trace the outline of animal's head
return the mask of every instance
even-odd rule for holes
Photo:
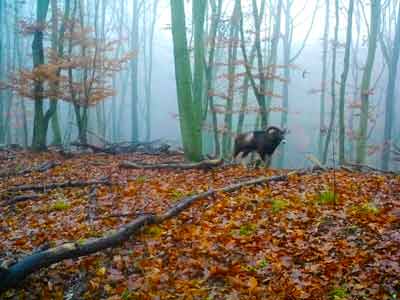
[[[280,129],[280,128],[273,126],[271,126],[266,129],[266,134],[268,138],[269,139],[278,145],[281,143],[286,143],[285,136],[287,132],[288,134],[288,130],[284,128],[285,129]]]

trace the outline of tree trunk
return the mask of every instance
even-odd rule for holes
[[[319,155],[320,160],[323,160],[323,150],[325,130],[325,105],[326,99],[327,77],[327,64],[328,56],[329,34],[329,28],[330,0],[325,0],[325,20],[323,40],[323,49],[322,66],[322,70],[320,104],[320,125],[318,149]]]
[[[3,42],[3,16],[4,6],[6,1],[0,1],[0,81],[4,79],[5,67],[3,61],[3,51],[4,47]],[[4,144],[5,138],[5,120],[4,99],[4,91],[0,89],[0,144]]]
[[[197,131],[202,132],[202,117],[204,94],[205,84],[204,86],[205,69],[205,65],[204,32],[205,16],[207,5],[208,0],[197,0],[192,2],[193,27],[194,35],[194,61],[193,82],[192,80],[193,88],[193,94],[194,122],[199,128],[194,129]]]
[[[324,148],[323,157],[323,164],[326,164],[328,155],[329,145],[332,134],[334,127],[335,118],[336,110],[336,91],[335,87],[336,81],[336,61],[337,53],[338,39],[339,17],[339,0],[335,0],[335,23],[334,38],[332,50],[333,54],[332,55],[332,60],[331,89],[331,93],[332,103],[331,108],[330,121]],[[335,147],[334,140],[333,142],[333,147]]]
[[[82,107],[77,104],[74,104],[75,116],[77,124],[78,130],[78,137],[81,144],[87,144],[87,126],[88,122],[87,113],[87,107]]]
[[[222,141],[222,146],[223,158],[227,158],[231,156],[232,148],[232,116],[233,106],[235,91],[235,82],[236,80],[235,75],[237,55],[237,50],[238,30],[238,5],[239,0],[236,0],[234,9],[231,17],[230,24],[229,42],[228,53],[228,99],[226,99],[225,111],[224,124],[224,129]]]
[[[96,113],[97,129],[101,137],[104,138],[106,137],[106,123],[105,118],[106,120],[105,111],[105,105],[103,100],[102,102],[96,105]],[[105,24],[106,6],[107,0],[101,0],[101,20],[100,37],[101,43],[104,44],[105,42]]]
[[[239,134],[243,132],[244,120],[248,102],[249,90],[249,81],[250,79],[248,75],[246,74],[243,85],[243,92],[241,106],[239,115],[238,120],[237,129],[236,133]],[[250,68],[252,68],[254,63],[255,55],[255,53],[256,49],[254,44],[251,50],[249,61]]]
[[[149,44],[148,65],[148,69],[146,79],[145,87],[146,107],[146,129],[145,140],[150,142],[151,138],[151,121],[152,113],[151,115],[152,105],[152,84],[153,62],[153,54],[154,44],[153,46],[155,25],[157,20],[157,11],[159,0],[153,0],[153,7],[152,14],[151,19],[152,17],[150,28]]]
[[[382,156],[381,167],[384,171],[389,169],[390,153],[392,142],[393,123],[395,110],[394,106],[395,102],[395,91],[397,71],[399,57],[400,51],[400,1],[399,3],[398,14],[396,26],[395,36],[393,42],[393,49],[391,52],[392,54],[388,62],[389,69],[388,82],[386,92],[385,101],[386,105],[385,114],[385,121]],[[380,40],[383,47],[383,39],[381,38]]]
[[[215,75],[216,73],[215,67],[214,65],[215,61],[217,33],[220,22],[221,13],[222,7],[222,0],[218,0],[218,4],[213,0],[209,3],[211,3],[212,13],[212,17],[210,29],[210,38],[209,36],[210,43],[210,47],[208,55],[208,65],[206,69],[206,95],[207,99],[205,107],[204,116],[204,121],[207,115],[208,105],[211,112],[212,124],[213,124],[214,152],[215,156],[219,157],[221,153],[219,138],[218,127],[218,122],[217,115],[215,111],[213,91]]]
[[[291,45],[291,29],[290,25],[292,22],[291,11],[290,13],[291,5],[291,0],[287,0],[285,8],[285,32],[283,38],[283,63],[285,67],[284,71],[284,75],[285,81],[282,86],[283,106],[283,110],[281,116],[281,128],[287,128],[288,115],[289,101],[289,92],[290,72],[289,63],[290,65]],[[286,149],[285,145],[282,144],[278,162],[278,167],[281,168],[283,167],[285,159],[285,155]]]
[[[362,79],[361,88],[361,113],[358,138],[357,145],[356,162],[359,164],[364,164],[366,160],[367,136],[369,112],[369,104],[370,84],[375,57],[377,45],[377,39],[378,33],[380,29],[381,17],[381,5],[380,0],[371,0],[370,30],[368,42],[368,52],[365,66]]]
[[[52,25],[51,40],[51,46],[54,53],[58,53],[59,58],[62,56],[62,51],[63,47],[59,43],[63,43],[63,39],[64,33],[61,31],[65,30],[65,23],[68,16],[67,14],[69,10],[69,1],[67,1],[65,8],[65,14],[62,26],[61,27],[59,35],[58,34],[58,4],[57,0],[51,0],[51,6],[52,16],[51,21]],[[51,125],[53,133],[53,145],[62,145],[61,131],[59,123],[57,104],[57,98],[55,97],[51,99],[50,105],[53,107],[51,109],[55,111],[51,119]],[[55,83],[52,88],[55,95],[58,89],[58,85],[59,84]],[[58,75],[60,74],[60,71],[57,71]]]
[[[348,76],[350,60],[350,54],[352,35],[352,19],[354,7],[354,0],[350,0],[349,3],[348,14],[347,27],[346,40],[344,60],[344,67],[343,72],[341,76],[340,90],[339,103],[339,164],[342,165],[345,163],[345,116],[344,112],[345,106],[345,97],[346,85]]]
[[[195,110],[198,106],[194,105],[193,101],[192,86],[192,79],[190,62],[186,36],[186,24],[185,19],[184,4],[183,0],[171,0],[171,14],[173,42],[174,46],[175,70],[176,83],[182,140],[185,155],[188,160],[201,161],[202,155],[201,124],[195,124],[197,120]]]
[[[273,92],[274,92],[274,78],[276,71],[276,66],[278,58],[278,49],[279,41],[281,34],[281,20],[282,4],[283,0],[278,0],[278,5],[276,13],[275,22],[274,27],[270,54],[267,67],[268,72],[271,77],[267,83],[267,89],[266,106],[267,112],[263,112],[267,116],[261,119],[263,120],[265,118],[267,120],[264,122],[262,122],[262,126],[264,128],[268,125],[269,121],[269,113],[271,105]]]
[[[138,59],[137,57],[131,60],[131,84],[132,110],[131,115],[132,121],[131,130],[131,139],[134,143],[134,141],[138,141],[139,137],[139,130],[138,125],[139,127],[138,112]],[[139,47],[139,0],[134,0],[133,3],[132,33],[132,51],[137,52]]]
[[[46,148],[46,140],[47,128],[46,119],[44,115],[43,108],[43,81],[36,81],[34,89],[35,96],[34,113],[34,126],[33,133],[32,148],[37,151],[42,150]],[[33,67],[35,68],[44,63],[43,36],[43,29],[45,23],[49,5],[49,0],[37,0],[37,22],[38,26],[34,34],[34,37],[32,45]]]
[[[261,125],[264,129],[268,124],[268,105],[266,104],[266,100],[265,96],[266,92],[266,82],[263,58],[264,57],[261,48],[261,36],[260,38],[261,30],[261,22],[265,9],[265,0],[261,2],[260,14],[259,14],[256,0],[252,0],[252,6],[253,14],[255,29],[255,42],[256,54],[258,69],[258,73],[260,85],[258,93],[259,94],[258,98],[258,102],[260,107],[260,111]]]

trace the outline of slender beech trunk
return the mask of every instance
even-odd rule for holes
[[[15,23],[14,28],[15,26],[14,39],[14,49],[16,56],[16,68],[21,69],[23,65],[23,61],[22,55],[23,47],[21,47],[20,38],[17,25],[20,20],[19,13],[19,5],[15,5],[14,9],[15,17]],[[19,96],[19,104],[21,111],[21,120],[18,120],[22,126],[21,130],[17,133],[22,139],[22,144],[26,149],[29,143],[28,138],[28,132],[27,115],[26,111],[25,100],[23,97]],[[1,61],[0,64],[1,66]]]
[[[0,80],[3,80],[5,71],[3,60],[3,51],[4,47],[3,40],[3,28],[4,30],[3,21],[4,17],[3,16],[4,6],[6,1],[0,1]],[[3,90],[0,89],[0,144],[4,144],[5,138],[4,128],[5,126],[4,102],[4,94]]]
[[[138,61],[137,57],[132,59],[130,68],[131,74],[131,94],[132,108],[131,117],[132,121],[131,128],[131,141],[138,141],[139,137],[139,133],[138,106]],[[139,48],[139,0],[134,0],[133,3],[132,31],[132,37],[131,35],[132,43],[132,48],[131,46],[132,51],[137,52]]]
[[[243,91],[242,98],[239,115],[238,117],[238,121],[236,133],[239,134],[243,132],[244,121],[247,107],[248,106],[249,86],[250,88],[249,81],[249,77],[246,73],[243,84]],[[251,50],[249,61],[250,67],[251,68],[252,68],[254,63],[255,55],[255,51],[256,49],[254,44]]]
[[[281,16],[282,12],[283,0],[278,0],[278,4],[276,14],[274,27],[270,54],[267,67],[268,72],[270,77],[268,81],[267,88],[266,107],[267,111],[265,112],[266,116],[266,124],[262,123],[263,127],[267,126],[269,122],[269,114],[272,101],[272,97],[274,93],[274,82],[275,82],[274,78],[276,71],[276,66],[278,58],[278,50],[279,42],[281,35]]]
[[[51,47],[53,52],[58,53],[58,57],[60,55],[59,51],[60,45],[64,41],[59,38],[64,34],[61,31],[58,35],[58,0],[51,0],[51,11],[52,15],[51,22]],[[58,101],[56,96],[55,96],[50,99],[50,104],[54,111],[53,115],[51,119],[51,125],[53,133],[53,145],[62,145],[61,131],[59,123],[57,104]],[[58,85],[56,82],[52,87],[54,95],[57,95]],[[65,11],[67,12],[69,10],[68,3],[66,3]],[[57,75],[59,75],[61,71],[57,71]],[[65,23],[65,17],[63,21]]]
[[[332,101],[330,119],[327,135],[325,142],[324,150],[323,155],[323,164],[326,164],[328,155],[329,146],[333,131],[334,127],[335,118],[336,110],[336,91],[335,87],[336,81],[336,63],[337,53],[338,39],[339,17],[339,0],[335,0],[335,20],[334,39],[332,49],[332,57],[331,92],[331,97]],[[334,145],[334,140],[333,143]]]
[[[320,125],[319,136],[318,151],[320,160],[323,160],[323,155],[324,135],[326,134],[325,117],[325,106],[327,90],[327,68],[328,56],[329,34],[329,24],[330,4],[330,0],[325,0],[325,20],[323,40],[322,68],[321,88],[320,103]]]
[[[356,162],[361,164],[365,163],[366,159],[367,137],[368,126],[369,110],[369,104],[370,86],[377,45],[377,39],[380,28],[381,18],[381,0],[371,0],[370,29],[368,43],[368,52],[365,66],[364,68],[361,86],[361,113],[358,136],[356,158]]]
[[[348,17],[347,24],[346,43],[345,48],[344,63],[344,67],[343,71],[341,75],[340,89],[339,102],[339,164],[341,165],[345,163],[345,115],[344,111],[345,107],[345,97],[346,87],[349,69],[350,61],[350,54],[352,35],[352,19],[354,7],[354,0],[349,0]]]
[[[224,130],[222,140],[222,146],[223,158],[227,158],[231,155],[232,147],[232,116],[233,106],[235,91],[235,83],[236,79],[235,77],[237,54],[238,26],[238,10],[239,0],[236,0],[234,9],[231,17],[230,24],[229,42],[228,53],[228,98],[226,101],[225,109],[224,126]]]
[[[266,126],[267,123],[266,112],[267,111],[265,103],[265,93],[264,88],[262,82],[265,86],[265,82],[263,79],[263,71],[260,75],[260,89],[257,85],[250,66],[248,54],[247,55],[246,42],[244,32],[244,19],[241,4],[239,0],[239,19],[240,45],[244,62],[244,66],[246,71],[246,75],[248,76],[252,89],[257,101],[261,115],[261,120],[262,126]],[[260,60],[262,63],[262,57],[260,56],[261,50],[260,44],[260,40],[261,39],[257,38],[257,32],[256,34],[255,45],[258,65],[260,71]],[[258,20],[258,17],[255,18]]]
[[[205,50],[204,45],[205,15],[207,7],[207,0],[197,0],[192,2],[193,27],[194,35],[194,59],[193,82],[192,80],[193,88],[193,99],[195,124],[201,128],[196,128],[196,130],[202,131],[202,116],[205,85],[204,86],[205,70]]]
[[[203,120],[206,120],[208,105],[210,109],[213,127],[213,131],[214,143],[215,151],[214,152],[215,156],[219,157],[221,153],[219,138],[218,127],[218,122],[217,115],[215,111],[214,101],[214,97],[212,91],[214,86],[214,82],[216,71],[214,65],[215,62],[216,50],[217,32],[219,27],[221,15],[222,7],[222,0],[218,0],[218,4],[213,0],[210,1],[212,12],[212,16],[210,28],[210,35],[209,40],[210,40],[208,56],[208,65],[206,68],[205,77],[206,75],[206,103],[205,107]]]
[[[97,129],[100,134],[101,137],[105,138],[106,136],[106,123],[105,118],[106,120],[105,111],[105,101],[102,101],[96,105],[96,111]],[[101,44],[104,45],[105,43],[105,24],[106,10],[106,6],[107,0],[101,0],[101,18],[100,32],[100,36]]]
[[[265,9],[265,0],[261,2],[260,14],[259,14],[256,0],[252,0],[252,5],[253,15],[255,30],[255,41],[256,53],[258,69],[258,75],[260,79],[260,83],[259,90],[256,92],[260,95],[257,98],[259,103],[261,115],[260,114],[261,121],[261,125],[264,129],[268,124],[268,111],[269,107],[266,103],[266,97],[265,99],[266,91],[266,84],[265,71],[264,67],[265,67],[263,60],[263,55],[261,47],[261,22]],[[281,0],[278,1],[281,2]]]
[[[291,50],[291,29],[290,24],[292,23],[292,19],[290,11],[291,7],[291,0],[286,1],[285,20],[285,32],[283,38],[283,63],[285,67],[284,71],[284,75],[285,81],[282,86],[283,105],[283,109],[281,119],[281,128],[286,128],[288,119],[289,97],[290,68],[289,70]],[[282,144],[278,162],[278,167],[282,168],[284,163],[286,149],[285,145]]]
[[[353,62],[352,63],[353,67],[351,68],[353,77],[352,81],[354,86],[352,94],[352,101],[356,101],[359,95],[358,87],[359,85],[359,64],[358,60],[360,45],[360,36],[361,20],[359,8],[358,9],[356,5],[355,15],[355,16],[356,38],[354,42],[354,46],[352,58]],[[348,129],[351,135],[348,141],[348,157],[349,161],[354,161],[354,148],[355,140],[354,129],[354,125],[355,115],[354,110],[351,110],[349,114],[348,125]]]
[[[387,61],[389,68],[389,72],[385,100],[386,109],[385,110],[385,122],[383,143],[384,147],[383,148],[382,155],[381,168],[385,170],[389,170],[390,153],[392,142],[393,123],[394,119],[395,111],[395,92],[398,63],[400,51],[400,3],[399,1],[398,14],[396,23],[395,36],[393,42],[393,49],[391,52],[391,56],[387,57]],[[383,38],[380,38],[381,45],[384,46]]]
[[[151,115],[152,105],[152,85],[153,63],[153,53],[154,45],[153,47],[154,36],[154,32],[157,19],[157,11],[159,0],[153,0],[153,6],[150,27],[149,40],[148,69],[147,74],[145,74],[146,79],[145,86],[146,110],[146,129],[145,140],[150,142],[151,138],[151,121],[152,113]]]

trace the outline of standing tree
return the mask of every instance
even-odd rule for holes
[[[111,55],[120,41],[101,41],[93,31],[84,25],[84,7],[80,0],[74,0],[72,14],[64,24],[65,27],[62,32],[67,42],[68,50],[62,56],[63,50],[58,49],[58,53],[49,52],[48,62],[44,64],[43,35],[43,28],[35,24],[34,55],[35,68],[31,71],[20,70],[13,80],[12,88],[21,96],[35,100],[34,150],[43,150],[46,146],[45,134],[54,105],[43,115],[43,99],[61,99],[73,104],[79,135],[79,139],[82,144],[87,143],[88,108],[95,105],[107,98],[114,95],[114,91],[110,85],[110,81],[114,74],[120,70],[132,57],[131,52],[116,59]],[[39,20],[45,20],[45,10],[49,5],[48,1],[39,1],[38,12]],[[65,10],[69,10],[69,6],[67,5]],[[69,5],[69,0],[65,2]]]
[[[225,112],[224,125],[224,129],[222,141],[223,158],[227,158],[231,155],[232,149],[232,120],[233,108],[235,92],[235,83],[236,79],[235,74],[236,69],[237,51],[238,29],[238,11],[239,1],[235,1],[235,3],[232,15],[230,19],[229,41],[228,52],[228,96],[226,100]]]
[[[352,19],[354,7],[354,0],[349,1],[348,15],[347,28],[345,49],[344,62],[344,68],[341,77],[340,85],[339,106],[339,164],[344,164],[345,160],[345,115],[344,111],[345,105],[345,97],[346,85],[348,76],[350,60],[350,54],[352,35]]]
[[[215,76],[216,72],[216,68],[214,67],[216,58],[216,49],[218,29],[219,29],[221,22],[222,0],[218,0],[218,3],[214,0],[210,0],[211,12],[211,23],[210,27],[209,38],[208,60],[205,72],[206,88],[206,101],[204,113],[203,120],[205,120],[207,116],[208,108],[209,106],[211,114],[213,131],[213,140],[215,149],[214,154],[219,157],[221,151],[220,146],[218,130],[218,123],[217,114],[215,110],[214,96],[212,92],[214,85]]]
[[[46,148],[46,140],[49,121],[54,112],[54,106],[51,106],[44,114],[43,102],[45,98],[43,94],[44,89],[43,84],[43,80],[38,76],[34,84],[34,98],[35,102],[34,115],[34,122],[33,133],[32,148],[37,151],[42,150]],[[49,0],[37,0],[36,23],[36,28],[34,33],[34,37],[32,45],[32,52],[34,72],[44,64],[43,33],[45,28],[46,18],[49,6]]]
[[[323,150],[325,130],[325,104],[326,100],[327,80],[327,66],[328,56],[329,34],[329,28],[330,0],[325,0],[325,19],[323,41],[322,67],[321,89],[320,100],[320,125],[319,134],[318,151],[320,160],[323,160]]]
[[[5,69],[3,61],[3,51],[4,47],[3,42],[3,28],[4,28],[3,24],[4,6],[6,1],[0,1],[0,81],[5,79],[4,78]],[[3,144],[5,140],[5,122],[6,122],[4,106],[4,98],[3,91],[4,90],[0,89],[0,144]]]
[[[131,79],[131,83],[132,87],[131,88],[132,113],[131,137],[132,141],[137,141],[139,138],[139,130],[138,103],[139,99],[138,98],[138,61],[135,59],[130,62]],[[131,51],[138,51],[139,45],[139,0],[134,0],[133,3],[132,32],[132,36],[131,38],[132,42]]]
[[[357,145],[356,158],[356,163],[365,163],[366,157],[366,153],[368,134],[367,136],[369,113],[369,97],[371,93],[370,86],[377,45],[377,41],[381,20],[381,0],[371,0],[370,23],[368,45],[368,51],[361,84],[361,112]]]
[[[335,0],[335,20],[334,39],[332,47],[332,63],[331,86],[331,97],[332,101],[330,119],[328,130],[323,153],[323,163],[325,164],[327,161],[329,146],[330,140],[332,136],[334,125],[336,110],[336,86],[335,88],[336,82],[336,63],[338,43],[339,16],[339,0]]]
[[[151,136],[151,121],[152,113],[151,115],[152,105],[152,85],[153,63],[153,53],[154,45],[153,47],[154,35],[155,27],[157,19],[157,11],[159,0],[153,0],[152,2],[151,19],[149,31],[150,31],[149,36],[145,37],[148,41],[148,55],[145,55],[144,59],[145,63],[145,96],[146,114],[145,119],[146,125],[146,129],[145,140],[150,142]],[[146,40],[144,46],[146,50]],[[143,52],[146,53],[146,51]]]
[[[174,48],[175,70],[176,83],[181,131],[183,146],[186,158],[190,160],[197,161],[202,160],[202,134],[201,114],[200,107],[201,99],[194,99],[193,94],[193,90],[191,68],[186,33],[186,27],[184,5],[184,0],[170,0],[171,11],[172,31]],[[202,12],[197,11],[195,12],[201,14]]]
[[[393,49],[389,52],[386,45],[382,35],[380,35],[380,42],[383,54],[389,68],[388,82],[387,84],[385,100],[385,122],[383,144],[382,158],[381,165],[382,169],[387,170],[389,169],[390,154],[392,142],[392,134],[393,130],[395,95],[395,89],[397,72],[399,56],[400,52],[400,3],[399,1],[398,13],[396,21],[395,34],[393,42]]]

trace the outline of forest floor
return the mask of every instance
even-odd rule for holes
[[[40,270],[26,278],[18,288],[6,291],[0,297],[4,299],[225,299],[398,299],[400,290],[400,177],[375,173],[363,173],[340,170],[322,172],[311,172],[304,175],[292,174],[285,180],[244,188],[232,193],[221,193],[198,201],[176,217],[158,225],[147,226],[118,247],[76,259],[69,259]],[[288,171],[261,168],[248,170],[241,166],[218,167],[210,170],[163,170],[123,169],[118,166],[122,160],[139,161],[148,163],[183,159],[179,157],[148,156],[139,154],[121,155],[83,154],[66,159],[59,154],[50,152],[41,154],[18,152],[12,160],[0,156],[1,169],[9,174],[0,179],[0,262],[16,261],[36,251],[73,241],[102,236],[105,232],[118,228],[144,213],[161,213],[185,196],[262,176],[284,174]],[[86,181],[108,177],[112,185],[52,189],[35,192],[35,198],[12,204],[9,199],[34,192],[9,189],[20,185],[64,182],[72,180]],[[44,172],[39,171],[27,172],[23,171],[50,161],[60,163]]]

